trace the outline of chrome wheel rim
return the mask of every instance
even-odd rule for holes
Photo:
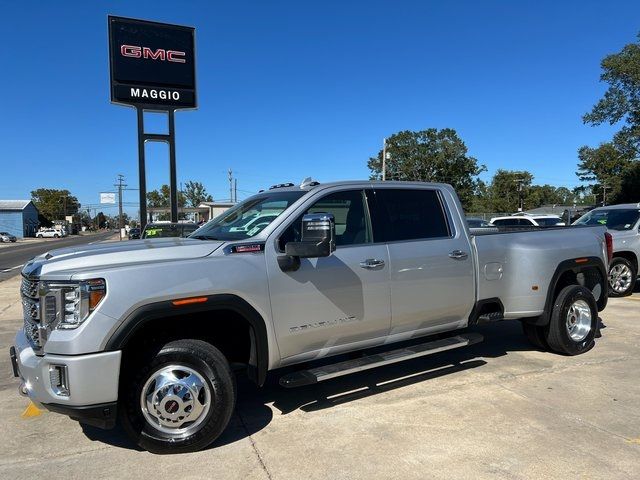
[[[617,293],[624,293],[630,286],[632,282],[632,274],[631,270],[627,265],[623,264],[616,264],[610,268],[609,277],[609,283],[611,288]]]
[[[584,300],[579,299],[572,303],[567,313],[566,320],[566,326],[567,332],[571,339],[576,342],[579,342],[585,339],[591,330],[592,314],[588,303]]]
[[[212,398],[210,387],[201,374],[191,368],[181,365],[170,365],[161,368],[150,375],[141,391],[140,404],[144,418],[150,425],[164,433],[177,437],[184,437],[192,434],[200,428],[211,406]]]

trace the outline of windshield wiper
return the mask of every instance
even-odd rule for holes
[[[206,240],[221,240],[218,238],[213,236],[207,235],[194,235],[196,236],[191,236],[187,238],[192,238]]]

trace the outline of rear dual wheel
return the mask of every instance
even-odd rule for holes
[[[591,291],[583,286],[575,285],[569,285],[561,290],[555,299],[548,326],[544,326],[522,323],[525,334],[533,345],[542,350],[551,350],[558,353],[569,355],[576,355],[584,353],[593,347],[599,321],[596,301]]]

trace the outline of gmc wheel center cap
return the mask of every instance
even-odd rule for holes
[[[164,406],[165,411],[170,414],[176,413],[178,411],[179,407],[179,403],[175,400],[171,400],[167,401]]]

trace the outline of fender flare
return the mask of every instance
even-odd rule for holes
[[[560,277],[566,272],[571,271],[578,273],[585,268],[590,267],[596,267],[600,273],[603,281],[602,292],[597,302],[598,311],[602,311],[606,307],[608,300],[608,282],[607,284],[608,275],[603,262],[599,257],[583,257],[564,260],[557,267],[549,284],[543,312],[540,316],[525,320],[529,323],[541,326],[548,325],[555,298],[554,295]]]
[[[151,303],[139,307],[129,314],[113,333],[106,343],[104,351],[122,350],[135,333],[149,322],[155,320],[185,314],[230,310],[242,316],[249,323],[250,345],[250,355],[248,369],[248,377],[259,386],[263,385],[266,379],[269,361],[268,339],[265,321],[259,313],[247,302],[236,295],[228,294],[219,294],[206,296],[197,296],[208,300],[197,303],[178,306],[174,305],[172,300]]]

